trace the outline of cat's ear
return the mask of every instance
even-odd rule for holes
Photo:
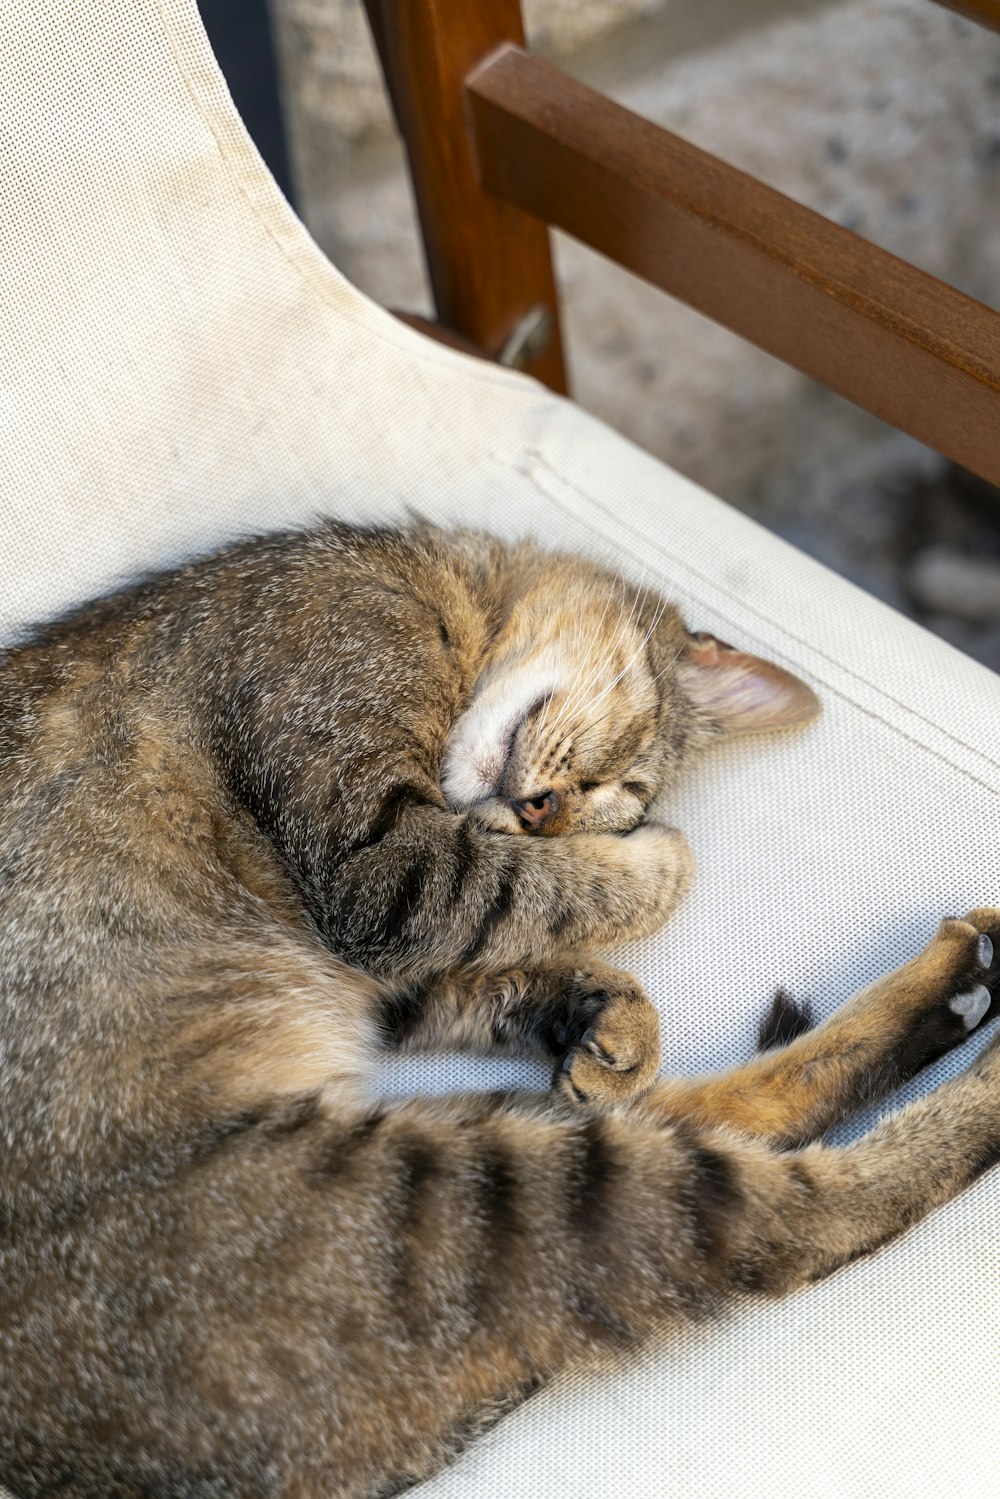
[[[714,727],[728,734],[805,725],[817,717],[822,707],[811,688],[793,674],[770,662],[738,650],[705,633],[690,636],[678,664],[679,682],[698,712]]]

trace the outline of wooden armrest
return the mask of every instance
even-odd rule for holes
[[[525,51],[519,0],[365,0],[408,153],[439,321],[493,358],[513,344],[529,313],[549,335],[528,346],[522,366],[559,391],[566,388],[546,224],[554,224],[990,482],[1000,486],[1000,314],[611,101]],[[955,10],[1000,30],[1000,0],[941,0]]]
[[[937,0],[938,3],[990,29],[1000,31],[1000,0]]]
[[[1000,485],[1000,314],[615,103],[519,48],[507,46],[488,59],[466,83],[481,181],[488,192],[554,224],[873,413]]]

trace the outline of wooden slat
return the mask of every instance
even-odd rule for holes
[[[522,366],[556,390],[565,391],[566,381],[547,228],[538,219],[484,191],[477,177],[465,109],[464,80],[469,73],[503,41],[524,42],[519,0],[366,0],[369,19],[396,114],[407,146],[433,296],[439,322],[492,358],[497,356],[523,317],[535,306],[546,306],[552,317],[552,334],[545,349]]]
[[[995,483],[1000,485],[1000,315],[580,84],[541,60],[512,47],[501,50],[470,78],[467,86],[482,182],[490,191],[561,228],[872,412]]]
[[[1000,31],[1000,0],[937,0],[938,3],[992,30]]]

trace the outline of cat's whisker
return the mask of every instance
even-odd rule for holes
[[[584,683],[584,688],[589,689],[590,685],[603,675],[611,660],[613,643],[617,640],[624,639],[631,627],[640,602],[640,594],[635,594],[627,617],[623,622],[624,595],[620,601],[618,617],[611,632],[611,644],[604,655],[596,660]],[[577,693],[574,699],[574,707],[578,706],[584,695],[582,691]]]
[[[548,716],[554,697],[554,691],[548,699],[537,727],[537,732],[541,735],[544,731],[548,722]],[[578,623],[575,639],[578,656],[584,657],[585,653],[583,648],[585,643]],[[602,615],[602,623],[611,597],[605,601],[605,609]],[[575,683],[576,678],[571,678],[570,691]],[[555,722],[558,724],[562,712],[561,708]],[[595,641],[600,627],[600,621],[594,637]]]
[[[593,702],[590,706],[594,707],[601,702],[626,674],[645,649],[668,606],[666,600],[660,597],[653,621],[630,659],[613,680]]]
[[[653,675],[652,682],[657,682],[662,677],[672,671],[683,654],[685,647],[681,645],[666,664],[658,671]]]
[[[557,723],[565,722],[569,717],[586,699],[586,695],[594,681],[602,675],[610,658],[610,650],[603,656],[599,656],[591,665],[585,676],[578,674],[571,691],[565,699],[561,707]],[[596,646],[596,634],[594,643]]]
[[[595,660],[589,671],[574,683],[573,687],[561,706],[551,727],[553,735],[586,700],[591,686],[605,675],[611,658],[611,646],[604,655]],[[653,619],[635,652],[590,705],[598,704],[620,682],[645,648],[670,604],[661,592],[658,597]],[[633,597],[627,618],[623,619],[625,600],[624,591],[619,599],[619,612],[610,638],[624,640],[634,627],[634,622],[642,605],[644,582],[648,566],[644,563],[642,576]],[[608,609],[607,602],[591,642],[595,646]],[[619,568],[624,590],[624,575]],[[587,723],[588,730],[593,728],[593,723]]]
[[[610,709],[595,720],[588,717],[587,728],[588,733],[593,734],[614,718],[615,709]],[[683,644],[672,656],[667,664],[651,676],[651,682],[655,683],[663,676],[669,673],[676,664],[683,652]]]
[[[579,670],[572,680],[552,726],[553,732],[561,726],[584,698],[586,692],[598,673],[603,669],[605,662],[598,658],[592,665],[584,678]],[[609,594],[599,620],[589,639],[585,643],[578,638],[580,659],[585,660],[594,653],[613,597]],[[619,600],[619,622],[624,605],[624,592]],[[543,720],[540,730],[544,728],[547,720]]]

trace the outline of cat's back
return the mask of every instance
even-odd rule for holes
[[[490,552],[484,537],[458,544],[429,526],[413,532],[327,523],[312,530],[254,538],[84,605],[40,626],[0,657],[0,789],[6,795],[36,792],[55,776],[119,766],[155,737],[191,743],[211,735],[213,715],[224,710],[224,696],[259,690],[279,697],[284,681],[326,659],[331,669],[318,674],[342,703],[372,697],[391,705],[435,686],[445,646],[448,676],[470,676],[493,624],[488,583]],[[0,806],[0,834],[11,825],[6,800]]]
[[[273,836],[267,800],[280,772],[295,779],[308,802],[313,778],[322,780],[330,829],[362,830],[392,754],[409,756],[433,793],[441,745],[471,682],[490,627],[488,547],[464,551],[439,534],[326,527],[252,540],[84,607],[40,629],[0,660],[0,1072],[9,1098],[18,1078],[25,1100],[40,1094],[70,1056],[105,1054],[110,1066],[155,1026],[155,1007],[211,952],[231,953],[275,923],[283,932],[302,919],[292,880]]]

